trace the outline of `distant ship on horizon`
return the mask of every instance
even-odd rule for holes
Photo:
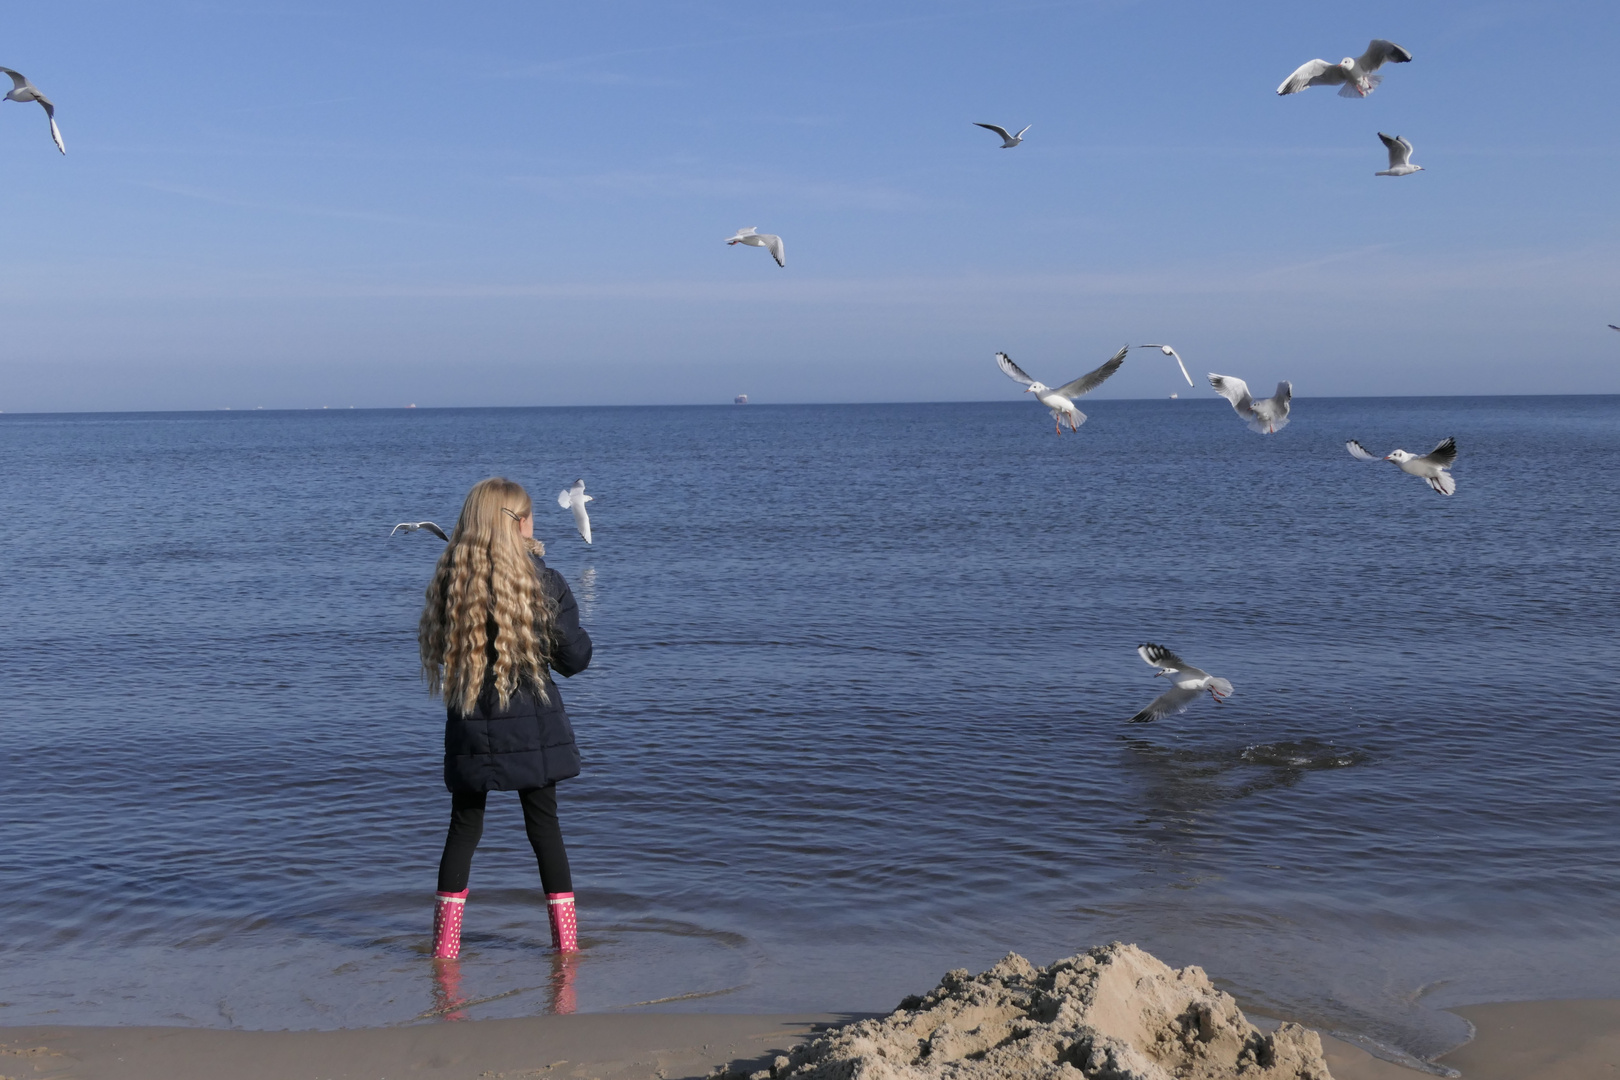
[[[748,404],[748,396],[745,394],[737,394],[734,399],[734,404],[739,405],[744,405]]]

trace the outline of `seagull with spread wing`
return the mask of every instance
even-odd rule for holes
[[[1137,347],[1142,348],[1158,348],[1166,355],[1174,358],[1184,377],[1190,387],[1195,385],[1184,363],[1177,352],[1171,346],[1156,344],[1148,344]]]
[[[1187,664],[1166,647],[1146,642],[1136,650],[1147,664],[1156,668],[1155,677],[1163,676],[1170,680],[1172,687],[1131,718],[1129,723],[1144,723],[1184,711],[1201,693],[1208,692],[1217,704],[1233,693],[1233,686],[1228,680],[1211,675],[1202,670]]]
[[[1291,95],[1313,86],[1340,85],[1339,96],[1365,98],[1382,82],[1382,76],[1372,74],[1385,63],[1406,63],[1413,59],[1412,54],[1401,46],[1384,39],[1374,39],[1359,58],[1346,57],[1335,65],[1318,58],[1300,66],[1277,89],[1277,95]]]
[[[1447,437],[1427,455],[1415,455],[1402,449],[1396,449],[1382,459],[1397,464],[1402,471],[1422,478],[1438,493],[1449,496],[1455,493],[1456,483],[1449,471],[1458,454],[1455,438]],[[1353,458],[1365,461],[1381,460],[1354,439],[1346,442],[1346,448]]]
[[[579,534],[588,546],[592,543],[591,527],[585,503],[593,500],[592,496],[585,494],[585,485],[583,479],[577,479],[571,488],[560,491],[558,498],[559,505],[565,509],[571,509]]]
[[[399,523],[391,532],[390,537],[402,531],[409,533],[421,530],[427,531],[448,543],[450,538],[448,534],[441,527],[430,521]]]
[[[1414,151],[1413,145],[1403,137],[1398,136],[1392,137],[1379,131],[1378,136],[1388,150],[1389,158],[1389,169],[1376,172],[1375,176],[1404,176],[1424,170],[1423,166],[1411,164],[1411,158]]]
[[[1015,134],[1010,133],[1007,128],[993,124],[973,122],[975,126],[987,129],[1000,136],[1004,140],[1001,148],[1008,149],[1016,147],[1023,141],[1022,137],[1032,125],[1027,125]]]
[[[1247,422],[1250,430],[1260,434],[1273,434],[1285,427],[1289,420],[1292,390],[1290,381],[1279,382],[1274,397],[1266,399],[1254,399],[1243,379],[1209,373],[1208,378],[1217,393],[1229,401],[1238,415]]]
[[[47,98],[20,73],[8,68],[0,67],[0,72],[10,77],[14,84],[13,89],[4,95],[4,99],[21,103],[36,102],[41,105],[47,116],[53,141],[60,152],[65,155],[65,147],[54,117],[54,104]]]
[[[767,248],[780,267],[785,267],[785,248],[781,237],[773,234],[759,234],[756,227],[739,228],[735,235],[725,241],[729,245],[741,244]]]
[[[1034,393],[1039,401],[1051,410],[1057,433],[1061,435],[1061,424],[1066,418],[1074,432],[1087,416],[1077,408],[1072,399],[1082,396],[1099,386],[1118,370],[1130,349],[1126,344],[1112,358],[1093,371],[1059,387],[1053,389],[1027,375],[1006,353],[995,353],[998,366],[1009,377],[1027,387],[1025,393]]]

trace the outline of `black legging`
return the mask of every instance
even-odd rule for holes
[[[573,892],[567,855],[558,821],[555,784],[545,787],[519,790],[527,834],[536,856],[544,891],[548,893]],[[468,888],[472,858],[482,834],[487,792],[453,793],[451,819],[438,876],[438,891],[459,892]]]

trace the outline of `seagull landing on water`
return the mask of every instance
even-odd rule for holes
[[[737,234],[725,241],[729,245],[742,244],[767,248],[780,267],[785,267],[785,250],[781,236],[770,234],[761,234],[757,232],[757,227],[739,228]]]
[[[1419,171],[1423,171],[1424,167],[1411,164],[1410,160],[1414,149],[1412,144],[1403,137],[1398,136],[1392,137],[1379,131],[1378,136],[1388,150],[1389,158],[1389,169],[1376,172],[1375,176],[1405,176]]]
[[[1383,39],[1374,39],[1359,58],[1346,57],[1335,65],[1320,59],[1313,60],[1301,66],[1282,83],[1277,90],[1278,95],[1294,94],[1312,86],[1340,85],[1339,96],[1364,98],[1381,83],[1383,77],[1371,74],[1385,63],[1406,63],[1414,59],[1409,51],[1390,41]]]
[[[1172,652],[1161,645],[1149,643],[1140,646],[1137,652],[1146,663],[1156,668],[1155,677],[1164,676],[1171,681],[1173,687],[1129,719],[1129,723],[1144,723],[1184,711],[1193,700],[1207,691],[1217,704],[1233,693],[1233,686],[1228,680],[1214,676],[1187,664]]]
[[[1025,393],[1034,393],[1042,404],[1049,408],[1053,416],[1057,433],[1061,435],[1061,423],[1066,418],[1074,432],[1087,416],[1077,408],[1072,400],[1098,387],[1120,367],[1130,348],[1126,344],[1111,359],[1093,371],[1059,387],[1054,390],[1028,376],[1006,353],[997,352],[996,359],[999,367],[1009,377],[1027,387]]]
[[[1254,400],[1244,380],[1234,377],[1208,373],[1209,381],[1219,395],[1229,400],[1237,414],[1246,421],[1251,430],[1260,434],[1274,434],[1288,424],[1292,390],[1290,381],[1279,382],[1273,398]]]
[[[1178,353],[1171,346],[1156,344],[1148,344],[1137,347],[1142,348],[1154,348],[1159,349],[1166,355],[1175,359],[1187,383],[1191,387],[1195,385]]]
[[[1002,148],[1014,148],[1023,141],[1022,137],[1032,125],[1027,125],[1015,134],[1010,133],[1006,128],[993,124],[973,122],[975,126],[987,129],[1000,136],[1003,140]]]
[[[1434,491],[1447,496],[1454,494],[1457,485],[1449,470],[1458,455],[1454,438],[1447,437],[1427,455],[1419,456],[1401,449],[1394,450],[1382,459],[1395,463],[1406,473],[1425,479]],[[1349,453],[1358,460],[1375,461],[1380,459],[1355,440],[1350,440],[1345,445]]]
[[[584,503],[594,500],[592,496],[585,494],[583,479],[576,479],[573,486],[560,492],[558,498],[559,505],[565,509],[571,509],[579,533],[588,546],[592,543],[590,522]]]
[[[65,147],[54,117],[54,105],[19,72],[8,68],[0,67],[0,72],[11,77],[15,87],[5,95],[3,99],[22,103],[37,102],[42,106],[48,118],[52,138],[59,151],[65,155]]]
[[[444,541],[448,543],[450,538],[446,532],[441,527],[430,521],[409,523],[400,523],[391,531],[390,536],[394,535],[402,531],[409,533],[421,530],[426,530]]]

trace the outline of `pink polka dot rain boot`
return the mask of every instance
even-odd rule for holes
[[[554,947],[562,953],[574,952],[578,950],[577,935],[577,924],[574,893],[547,893],[547,897],[551,934]]]
[[[432,955],[434,959],[456,959],[459,955],[464,906],[469,890],[464,889],[458,893],[436,892],[433,934],[433,950]]]

